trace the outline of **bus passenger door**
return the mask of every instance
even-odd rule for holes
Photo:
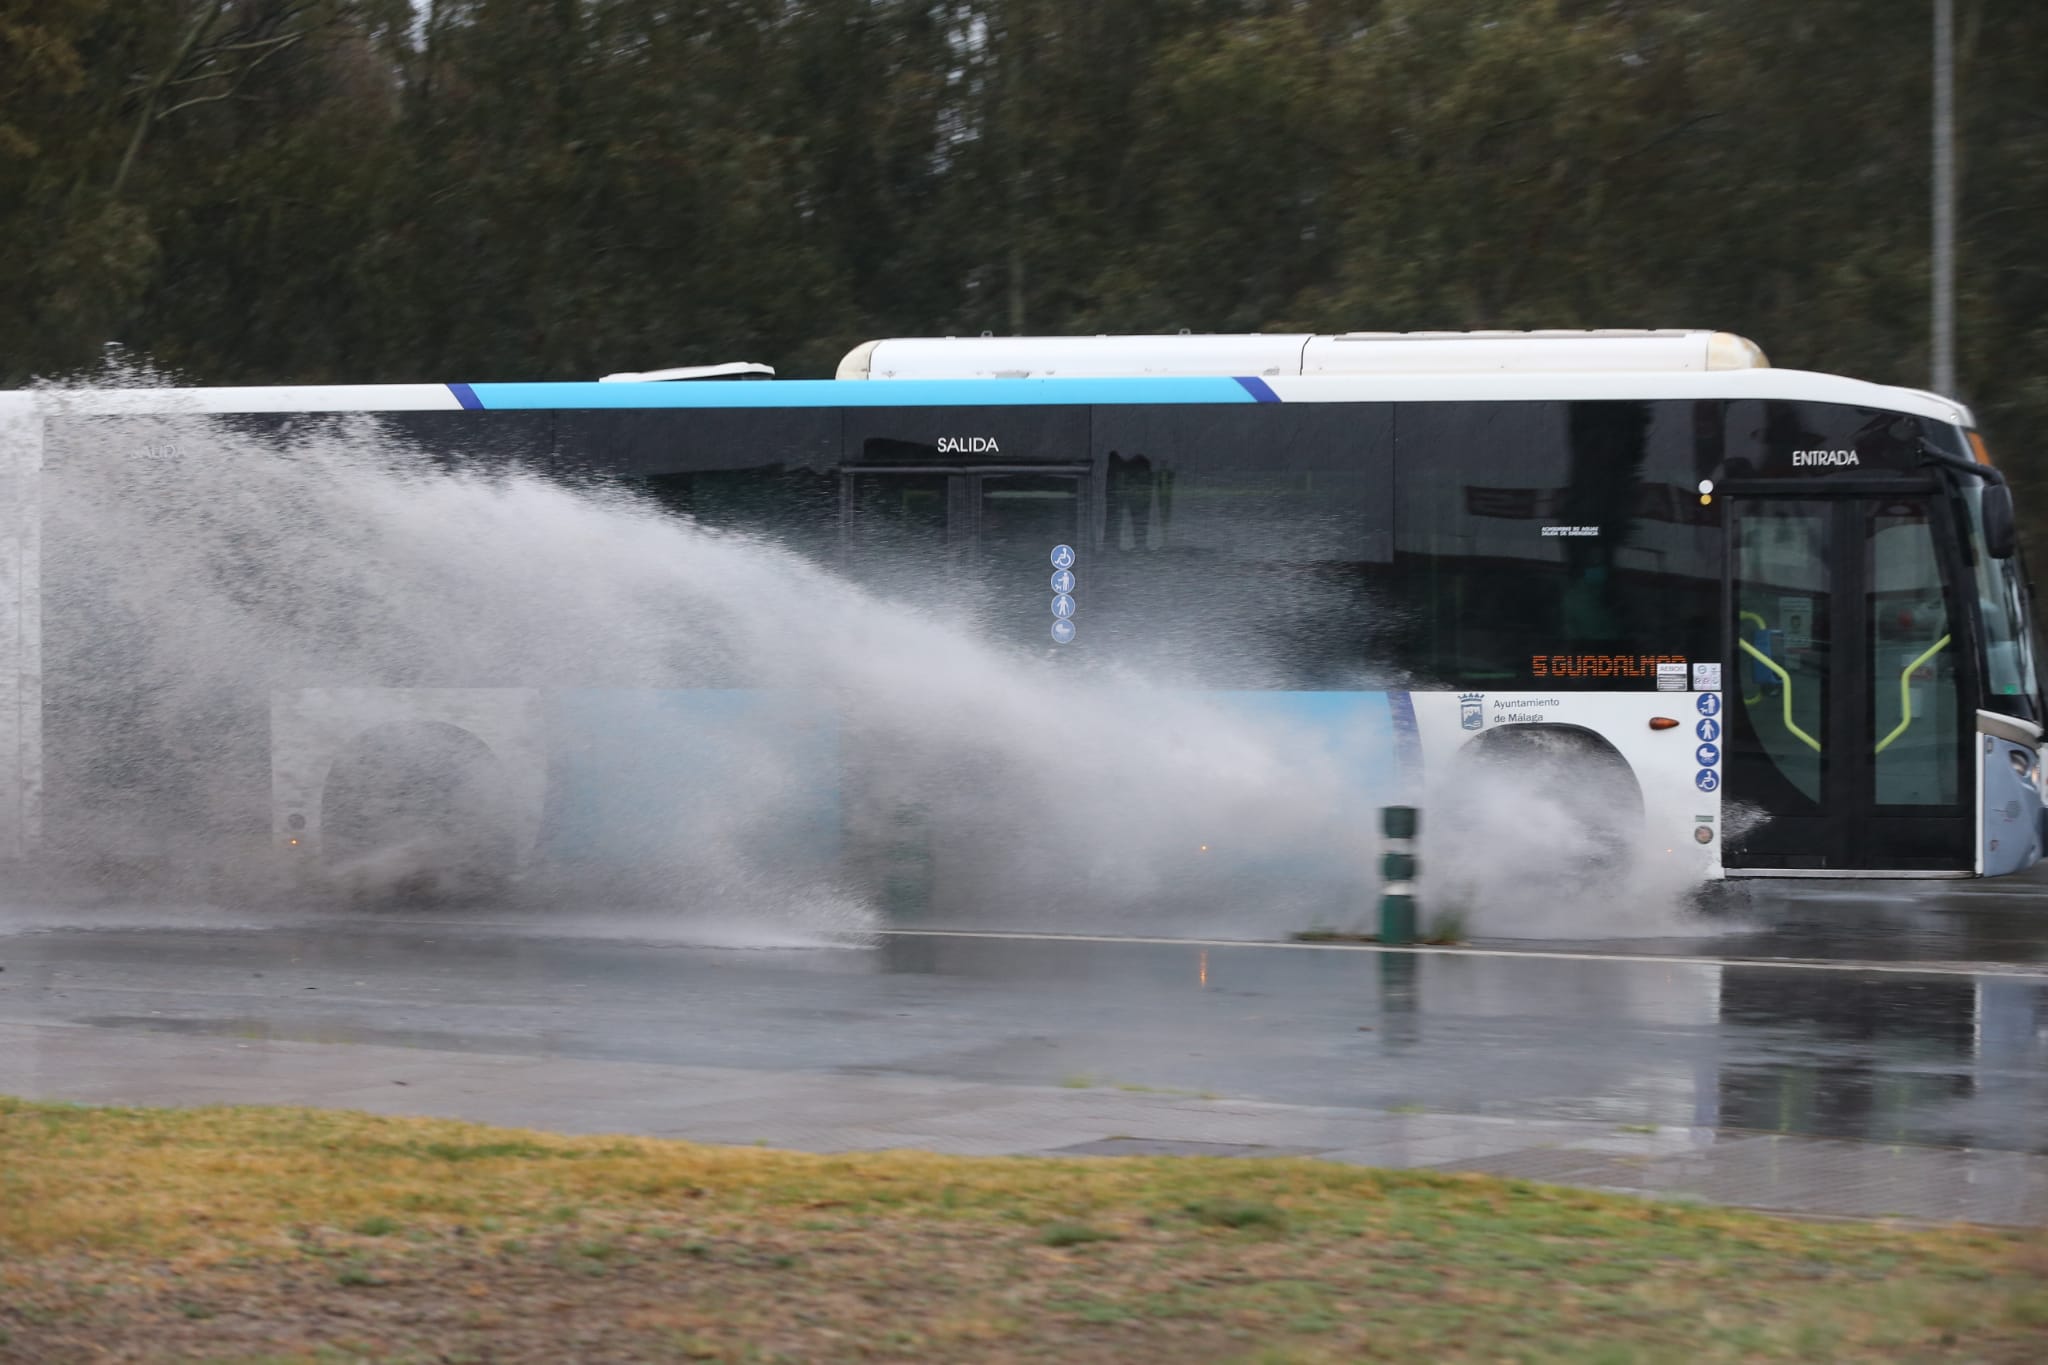
[[[1088,487],[1085,468],[958,468],[848,469],[842,472],[842,541],[850,574],[891,597],[939,609],[953,619],[969,622],[984,639],[1047,647],[1056,646],[1054,573],[1061,567],[1076,578],[1085,571],[1083,543]],[[1083,599],[1070,582],[1064,611],[1078,632],[1077,603]],[[1053,552],[1064,545],[1075,557],[1056,567]]]
[[[1080,575],[1088,570],[1082,536],[1085,481],[1079,472],[988,472],[976,476],[976,545],[984,596],[983,628],[991,637],[1049,647],[1078,640],[1082,623],[1077,606],[1088,598],[1080,589]],[[1053,561],[1054,551],[1063,545],[1075,553],[1062,574]],[[1055,637],[1055,622],[1067,621]],[[1067,593],[1056,593],[1055,586],[1067,587]]]
[[[1074,657],[1076,634],[1087,626],[1072,604],[1087,598],[1070,580],[1089,571],[1083,535],[1089,490],[1085,467],[852,466],[841,470],[842,545],[849,574],[889,599],[922,607],[979,642],[1000,648],[1015,644],[1058,658]],[[894,918],[914,920],[963,903],[992,904],[1015,879],[989,861],[1019,842],[1015,821],[1004,817],[999,797],[1019,786],[996,767],[999,748],[948,743],[944,721],[933,726],[934,748],[915,749],[922,740],[898,718],[871,725],[851,714],[843,726],[845,808],[842,827],[850,876]],[[912,654],[893,661],[908,672],[948,664]],[[1055,613],[1054,574],[1065,569],[1064,617]]]
[[[1960,616],[1955,586],[1941,566],[1954,560],[1953,540],[1939,494],[1732,496],[1729,512],[1732,648],[1723,715],[1725,864],[1730,870],[1819,876],[1876,872],[1967,872],[1974,866],[1974,783],[1970,780],[1966,656],[1953,624]]]

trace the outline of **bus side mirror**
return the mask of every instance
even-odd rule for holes
[[[2015,513],[2009,486],[2001,484],[1991,484],[1984,487],[1981,502],[1981,512],[1987,553],[1994,558],[2002,560],[2012,558],[2017,548]]]

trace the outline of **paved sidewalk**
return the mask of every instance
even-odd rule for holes
[[[1375,1166],[1482,1172],[1621,1192],[1794,1213],[2017,1225],[2048,1225],[2048,1158],[2004,1151],[1900,1146],[1689,1128],[1621,1129],[1601,1124],[1280,1104],[1116,1088],[1031,1086],[842,1071],[778,1071],[199,1036],[43,1022],[0,1022],[0,1093],[43,1100],[142,1105],[276,1103],[452,1118],[570,1133],[622,1133],[825,1152],[909,1148],[967,1155],[1302,1155]]]

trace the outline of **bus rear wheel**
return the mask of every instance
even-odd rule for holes
[[[322,859],[328,879],[356,899],[407,902],[481,899],[500,893],[512,877],[516,851],[515,824],[504,803],[499,759],[472,733],[447,723],[410,722],[378,726],[359,735],[335,761],[322,795]]]
[[[1434,803],[1436,817],[1423,831],[1431,844],[1423,865],[1430,876],[1483,917],[1489,902],[1521,903],[1534,895],[1552,903],[1567,893],[1619,881],[1633,865],[1643,835],[1641,786],[1624,758],[1600,736],[1574,726],[1507,725],[1489,730],[1461,751],[1449,782]]]

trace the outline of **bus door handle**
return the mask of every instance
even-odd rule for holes
[[[1939,640],[1903,667],[1899,679],[1901,718],[1897,726],[1876,744],[1873,752],[1881,754],[1908,729],[1913,720],[1910,686],[1912,674],[1925,664],[1950,643],[1951,636],[1945,633]]]
[[[1746,640],[1739,640],[1737,645],[1777,678],[1782,686],[1783,724],[1787,730],[1816,752],[1821,752],[1821,743],[1799,727],[1793,719],[1793,682],[1790,676],[1779,664]]]

